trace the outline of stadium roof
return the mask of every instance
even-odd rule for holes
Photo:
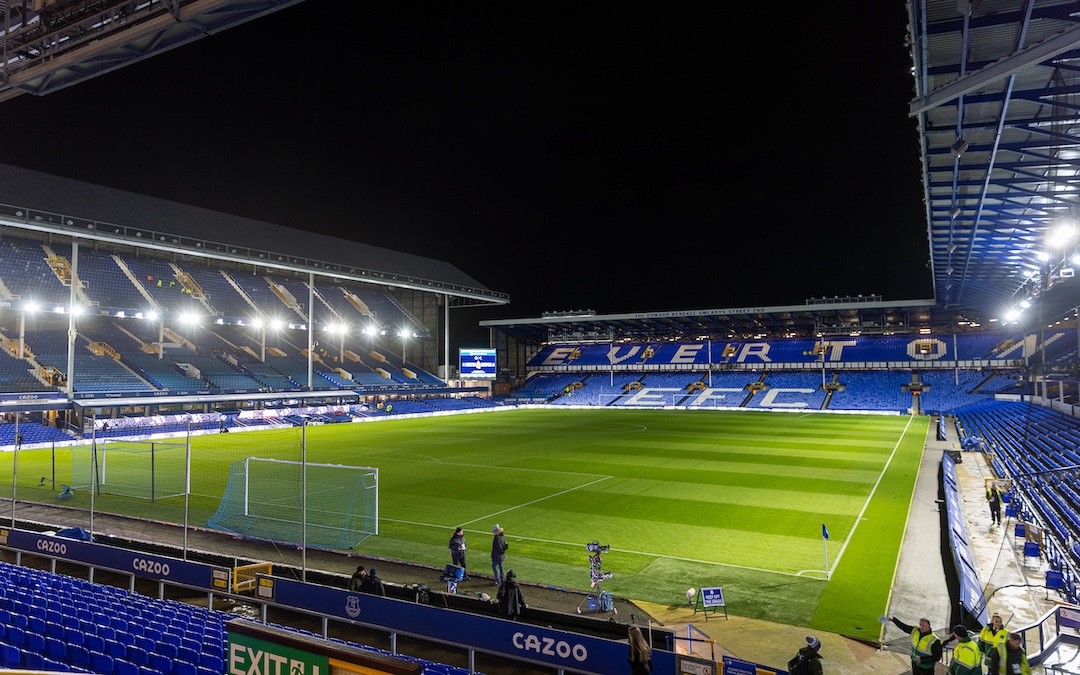
[[[303,0],[197,0],[186,2],[111,0],[36,0],[32,2],[0,2],[0,102],[26,93],[44,95],[114,70],[298,3]]]
[[[490,290],[449,263],[278,225],[0,164],[0,226],[67,234],[79,238],[239,262],[258,266],[347,279],[380,285],[441,293],[451,296],[454,304],[506,304],[510,296]],[[356,228],[355,223],[343,223],[341,228]]]
[[[940,306],[961,311],[973,310],[980,317],[1001,316],[1007,310],[1046,293],[1057,296],[1043,310],[1047,320],[1077,305],[1079,280],[1072,276],[1080,233],[1066,245],[1054,248],[1049,236],[1056,226],[1080,219],[1080,69],[1080,2],[1055,0],[912,0],[909,4],[909,35],[916,95],[909,104],[909,114],[917,119],[935,292]]]

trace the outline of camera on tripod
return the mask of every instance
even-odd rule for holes
[[[587,550],[593,553],[597,553],[597,554],[606,552],[610,550],[610,545],[602,545],[597,541],[595,541],[586,545]]]

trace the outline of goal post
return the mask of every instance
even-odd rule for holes
[[[229,479],[216,513],[207,521],[207,526],[248,537],[292,544],[351,549],[369,536],[378,534],[378,468],[312,463],[256,457],[231,463]]]
[[[72,449],[72,487],[79,489],[95,489],[97,494],[110,494],[152,500],[165,499],[186,495],[189,487],[188,456],[187,442],[106,439],[91,445]]]

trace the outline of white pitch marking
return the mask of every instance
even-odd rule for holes
[[[832,569],[833,573],[837,569],[847,546],[852,540],[859,524],[863,519],[864,514],[888,468],[890,465],[901,442],[908,431],[911,423],[914,418],[909,416],[908,421],[903,430],[879,476],[874,485],[856,519],[855,524],[852,529],[848,534],[834,562]]]

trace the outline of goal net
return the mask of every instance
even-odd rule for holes
[[[153,500],[164,499],[187,494],[187,443],[181,442],[122,440],[107,439],[91,446],[72,448],[72,487],[79,489],[96,489],[97,494],[108,494]]]
[[[352,549],[369,536],[378,534],[378,468],[309,463],[267,458],[249,457],[231,464],[229,479],[217,511],[208,522],[207,526],[248,537],[292,544]]]

